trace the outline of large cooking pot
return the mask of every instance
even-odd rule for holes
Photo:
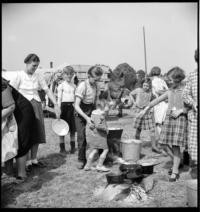
[[[142,166],[142,173],[145,174],[153,174],[154,168],[154,164],[147,163],[143,163]]]
[[[117,173],[119,174],[113,173],[112,172],[107,174],[106,175],[107,183],[110,184],[120,184],[124,182],[124,177],[126,176],[122,173]]]

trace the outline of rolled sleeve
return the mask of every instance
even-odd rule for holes
[[[83,82],[81,82],[76,89],[75,94],[75,96],[80,97],[82,100],[85,94],[85,88],[86,90],[85,85],[85,83]]]

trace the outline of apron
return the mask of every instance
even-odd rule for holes
[[[2,121],[2,126],[1,124],[2,130],[1,128],[2,135],[1,140],[2,138],[2,145],[1,158],[1,162],[3,162],[3,163],[13,158],[17,155],[18,149],[18,130],[16,121],[14,115],[12,115],[9,117]]]

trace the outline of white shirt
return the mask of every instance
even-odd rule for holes
[[[75,98],[75,85],[71,82],[69,83],[65,81],[64,81],[60,84],[59,85],[57,89],[58,95],[58,104],[60,104],[62,102],[74,102]]]
[[[169,104],[164,101],[163,101],[158,104],[154,106],[154,113],[155,123],[157,123],[162,124],[165,119],[166,114],[168,106],[168,105]],[[157,97],[161,96],[160,95],[159,93],[166,90],[167,92],[168,88],[168,87],[165,81],[162,79],[156,76],[152,78],[152,93]]]
[[[152,80],[152,90],[153,94],[157,97],[159,96],[159,92],[161,91],[168,90],[168,87],[165,81],[162,79],[158,77],[154,77]]]
[[[29,75],[24,71],[18,71],[16,77],[11,80],[10,83],[13,87],[17,89],[20,93],[30,101],[33,99],[34,99],[39,102],[41,102],[41,100],[37,91],[42,89],[47,91],[48,87],[45,80],[40,74],[36,73],[32,74],[34,75]]]
[[[75,96],[77,96],[81,98],[83,102],[83,103],[87,104],[91,104],[95,102],[96,97],[97,93],[97,89],[95,85],[93,86],[92,87],[90,83],[89,84],[89,79],[86,80],[80,83],[76,89],[75,94]]]

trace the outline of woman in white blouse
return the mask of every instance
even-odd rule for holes
[[[36,142],[32,147],[31,149],[31,153],[30,157],[27,162],[27,171],[31,171],[32,166],[33,167],[45,167],[45,165],[37,160],[37,155],[39,144],[44,143],[46,143],[45,133],[44,120],[43,112],[42,107],[41,100],[38,93],[38,90],[43,89],[46,93],[47,95],[54,104],[55,113],[57,118],[60,118],[60,109],[56,103],[56,99],[51,91],[48,87],[46,83],[44,78],[39,74],[35,72],[39,65],[40,61],[39,57],[35,54],[30,54],[25,58],[24,62],[26,65],[25,70],[19,71],[16,76],[13,80],[11,80],[10,84],[14,87],[25,97],[30,101],[33,107],[35,113],[36,119],[36,123],[34,127],[36,128],[37,133],[35,134],[35,138],[34,138]]]

